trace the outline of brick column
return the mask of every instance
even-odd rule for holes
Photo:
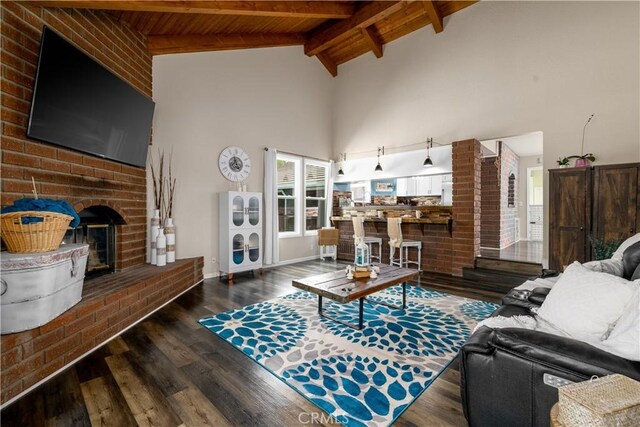
[[[453,240],[452,263],[452,275],[461,276],[463,267],[473,267],[475,258],[480,249],[481,179],[481,146],[479,140],[472,139],[453,142],[452,147],[453,173]]]
[[[500,164],[500,158],[497,156],[482,159],[481,174],[481,183],[482,187],[481,202],[481,241],[480,243],[482,247],[500,249],[501,203]]]

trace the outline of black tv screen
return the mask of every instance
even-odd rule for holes
[[[47,27],[44,27],[27,132],[28,137],[139,167],[145,166],[155,103]]]

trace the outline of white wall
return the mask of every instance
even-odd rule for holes
[[[445,19],[445,31],[436,35],[430,26],[417,31],[386,46],[383,58],[366,55],[340,66],[336,84],[333,119],[334,131],[334,153],[363,151],[381,145],[391,146],[411,144],[433,137],[436,142],[443,143],[470,138],[482,139],[538,131],[544,132],[544,166],[552,167],[558,157],[579,153],[583,124],[590,113],[597,114],[587,130],[585,150],[595,152],[599,164],[640,161],[639,101],[640,97],[640,4],[636,2],[480,2]]]
[[[542,166],[542,155],[538,155],[536,156],[530,156],[520,157],[519,162],[518,197],[517,207],[518,211],[520,240],[528,240],[528,224],[527,220],[528,198],[528,172],[527,168]]]
[[[247,183],[249,191],[263,191],[263,147],[268,147],[326,159],[331,157],[331,77],[315,59],[306,57],[300,47],[154,56],[153,62],[153,90],[156,107],[154,121],[152,150],[157,156],[157,150],[173,151],[174,176],[178,179],[174,215],[177,226],[177,256],[181,258],[204,255],[206,276],[219,271],[211,259],[218,258],[218,210],[217,193],[235,188],[218,171],[219,152],[228,145],[239,145],[249,153],[252,163],[252,171]],[[316,237],[281,240],[281,261],[307,257],[317,253]],[[149,204],[151,208],[152,188],[149,184]]]

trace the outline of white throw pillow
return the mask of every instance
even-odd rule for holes
[[[637,233],[637,234],[629,238],[622,243],[614,253],[611,258],[613,260],[622,260],[623,254],[626,249],[632,245],[640,241],[640,233]]]
[[[582,265],[586,268],[593,271],[606,273],[614,275],[619,277],[623,277],[624,271],[624,267],[623,263],[622,258],[618,259],[609,259],[605,260],[595,261],[588,262]]]
[[[601,343],[600,348],[604,350],[629,360],[640,361],[640,289],[637,289],[627,305],[622,315],[617,322],[614,328],[607,339]]]
[[[594,341],[601,341],[606,334],[620,317],[633,294],[640,286],[638,282],[632,282],[610,274],[592,271],[584,267],[579,262],[575,262],[567,268],[549,293],[538,312],[538,316],[570,335],[587,342]]]

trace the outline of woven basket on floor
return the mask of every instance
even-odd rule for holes
[[[558,421],[567,426],[580,426],[601,427],[612,426],[627,427],[638,426],[640,421],[640,382],[619,374],[615,374],[592,380],[568,385],[559,388],[559,412]]]
[[[0,215],[0,234],[7,247],[8,251],[14,253],[31,253],[52,251],[58,249],[62,241],[70,223],[73,219],[73,216],[53,212],[35,211],[26,211],[22,212],[5,213]],[[22,223],[22,217],[32,217],[42,218],[41,222]]]

